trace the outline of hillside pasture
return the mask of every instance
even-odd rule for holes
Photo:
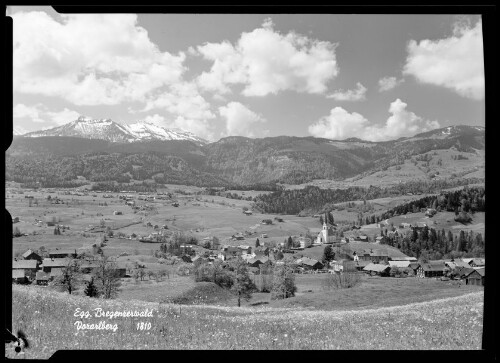
[[[345,349],[367,350],[380,349],[430,350],[443,349],[477,350],[481,348],[483,309],[483,292],[479,291],[457,296],[399,306],[373,309],[326,311],[317,311],[301,308],[249,307],[223,307],[200,305],[191,306],[151,303],[140,301],[106,301],[69,295],[31,287],[13,286],[13,330],[22,329],[30,339],[31,347],[24,352],[24,358],[48,359],[57,349],[142,349],[146,350],[167,349]],[[106,311],[143,311],[147,308],[153,310],[153,317],[133,318],[118,317],[105,320],[109,324],[116,324],[116,330],[77,330],[74,322],[95,323],[105,319],[93,316],[96,307]],[[76,308],[93,314],[87,320],[74,316]],[[151,323],[151,329],[147,331],[137,329],[137,323]],[[16,356],[12,349],[6,344],[6,356]]]

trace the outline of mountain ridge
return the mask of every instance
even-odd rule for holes
[[[148,140],[187,140],[202,144],[208,143],[207,141],[187,131],[176,129],[168,129],[147,121],[140,121],[127,125],[123,125],[110,119],[91,119],[81,115],[77,120],[72,121],[66,124],[49,129],[31,132],[18,136],[29,137],[62,136],[72,136],[93,139],[99,139],[114,142],[134,142]]]

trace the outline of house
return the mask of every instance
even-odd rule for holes
[[[121,215],[124,214],[120,211],[113,211],[113,215]]]
[[[244,240],[244,235],[241,233],[239,232],[237,233],[233,235],[232,234],[232,239],[237,240]]]
[[[242,212],[244,213],[244,214],[248,216],[248,215],[252,215],[252,211],[247,210]]]
[[[392,256],[388,258],[390,259],[388,260],[395,261],[405,261],[416,262],[417,260],[418,259],[414,257],[402,256],[396,257]]]
[[[475,269],[466,276],[466,284],[469,285],[484,286],[485,284],[485,268],[478,268],[480,269]]]
[[[425,216],[432,217],[437,213],[436,209],[428,208],[426,212],[425,211]]]
[[[35,276],[36,272],[38,268],[38,261],[36,260],[14,260],[12,266],[12,270],[22,270],[24,275],[24,276],[28,278],[28,280],[32,280]]]
[[[419,222],[415,223],[415,224],[411,226],[411,228],[416,230],[419,231],[423,229],[425,227],[427,227],[427,224],[422,222]]]
[[[30,249],[29,249],[24,253],[22,255],[23,259],[26,260],[35,260],[39,262],[40,264],[42,261],[42,257],[38,254]]]
[[[354,237],[354,241],[357,241],[368,242],[368,236],[364,235],[357,235],[359,236]]]
[[[409,261],[388,261],[389,265],[392,269],[394,267],[401,268],[408,268],[411,262]]]
[[[390,267],[389,265],[385,265],[379,264],[371,263],[369,264],[363,268],[363,271],[368,273],[373,276],[377,275],[380,276],[387,276],[389,275]]]
[[[302,267],[308,270],[314,270],[321,269],[324,267],[322,263],[319,261],[307,257],[303,257],[301,260],[301,263]]]
[[[400,224],[399,227],[401,229],[411,228],[411,224],[409,223],[404,222]]]
[[[357,260],[359,261],[354,261],[355,263],[355,267],[358,271],[363,269],[365,267],[371,263],[371,261]]]
[[[97,261],[84,261],[80,266],[80,268],[81,272],[87,274],[87,273],[91,273],[97,270],[99,266],[99,262]]]
[[[12,219],[12,223],[14,224],[19,222],[20,221],[19,217],[15,217]]]
[[[375,251],[375,252],[370,251],[370,260],[374,263],[380,263],[382,262],[387,263],[388,261],[388,256],[386,252]]]
[[[250,267],[259,267],[259,265],[263,264],[269,261],[269,258],[264,256],[265,257],[255,257],[247,261]]]
[[[38,271],[36,274],[35,281],[37,285],[47,285],[49,281],[50,277],[50,275],[42,271]]]
[[[23,269],[13,269],[12,272],[12,281],[16,283],[25,283],[28,281],[25,274],[25,270]]]
[[[384,239],[386,237],[379,236],[375,238],[375,243],[381,243]]]
[[[471,260],[473,261],[468,262],[471,267],[484,267],[485,265],[485,260],[481,258],[475,258]]]
[[[56,247],[56,250],[53,250],[49,252],[49,257],[52,258],[62,258],[71,257],[75,258],[77,256],[76,249],[57,249]]]
[[[67,266],[70,260],[71,259],[65,258],[44,258],[42,263],[40,266],[43,272],[50,273],[53,267],[54,268],[62,268]]]
[[[261,224],[268,225],[272,225],[273,223],[271,219],[263,219],[261,222]]]
[[[445,269],[446,267],[443,261],[430,261],[425,263],[421,263],[419,267],[417,269],[417,276],[421,278],[437,277],[444,276]]]
[[[418,268],[420,267],[420,263],[411,261],[408,267],[409,268],[412,270],[413,270],[414,275],[416,276]]]

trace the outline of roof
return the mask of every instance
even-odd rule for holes
[[[50,274],[51,277],[54,277],[59,276],[63,274],[63,269],[61,268],[52,268]]]
[[[427,262],[429,263],[423,263],[420,265],[424,271],[443,271],[445,267],[444,263],[439,264],[437,263],[431,263]]]
[[[475,271],[480,275],[483,277],[485,276],[485,268],[480,268],[482,269],[476,269]]]
[[[76,249],[60,249],[58,250],[53,250],[49,252],[49,255],[56,254],[76,254]]]
[[[407,266],[415,270],[416,269],[420,266],[420,263],[416,262],[410,262],[409,266]]]
[[[321,262],[314,259],[311,259],[307,257],[303,257],[301,263],[310,266],[314,266],[319,263],[320,265],[321,263]]]
[[[474,258],[472,261],[474,264],[483,266],[484,264],[485,266],[485,260],[481,258]]]
[[[456,267],[470,267],[469,264],[461,260],[457,259],[452,263],[454,263]]]
[[[388,262],[390,267],[394,267],[403,268],[409,267],[410,263],[410,261],[390,261]]]
[[[359,260],[357,261],[356,262],[356,266],[359,266],[364,267],[370,264],[372,262],[364,260]]]
[[[472,258],[462,258],[462,261],[468,264],[474,259]]]
[[[34,253],[36,254],[33,250],[29,249],[24,253],[23,252],[22,257],[26,258],[27,257]]]
[[[44,258],[42,263],[43,267],[63,267],[67,265],[70,260],[66,258],[53,258],[55,259],[48,258]]]
[[[25,277],[25,273],[24,269],[15,269],[17,270],[12,270],[12,278],[23,278]]]
[[[36,269],[37,267],[37,261],[35,260],[19,260],[17,261],[13,261],[12,269]]]
[[[391,260],[394,261],[417,261],[417,258],[413,257],[405,256],[403,257],[399,256],[397,257],[391,257]]]
[[[369,264],[363,268],[364,271],[368,271],[383,272],[389,268],[391,267],[388,265],[384,265],[371,263]]]
[[[475,270],[469,267],[457,267],[456,271],[460,277],[465,277],[469,275],[471,273],[475,271]]]

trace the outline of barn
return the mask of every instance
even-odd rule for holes
[[[417,270],[417,276],[421,278],[439,277],[444,276],[445,269],[446,267],[443,261],[430,261],[426,263],[421,263]]]
[[[49,257],[52,258],[60,258],[71,257],[75,257],[77,256],[76,249],[57,249],[49,252]]]
[[[466,284],[469,285],[484,286],[485,284],[485,268],[478,268],[480,269],[475,269],[466,276]]]
[[[24,253],[22,255],[23,259],[26,260],[36,260],[41,263],[42,261],[42,257],[38,254],[30,249],[29,249]]]
[[[26,283],[27,281],[25,274],[25,271],[22,269],[14,269],[16,270],[12,270],[12,278],[13,282],[18,283]]]
[[[373,263],[369,263],[368,265],[363,268],[363,271],[368,273],[373,276],[375,275],[384,276],[388,276],[390,268],[390,266],[388,265],[377,264]]]

